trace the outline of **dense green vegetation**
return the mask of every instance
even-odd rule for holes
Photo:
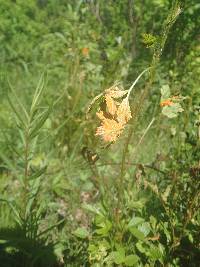
[[[48,0],[0,0],[0,262],[2,267],[115,266],[137,266],[200,267],[200,76],[200,15],[200,3],[196,0]],[[131,85],[135,85],[133,89],[127,92]],[[120,91],[121,97],[115,97]]]

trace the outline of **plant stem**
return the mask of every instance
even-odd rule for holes
[[[29,128],[28,126],[25,130],[25,143],[24,166],[24,184],[23,201],[23,207],[24,205],[23,212],[23,217],[25,223],[26,221],[26,215],[27,217],[26,210],[27,205],[28,191],[28,183],[29,161]]]

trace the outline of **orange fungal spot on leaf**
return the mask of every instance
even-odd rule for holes
[[[86,57],[89,55],[89,48],[87,47],[83,47],[82,50],[82,55]]]
[[[162,101],[160,104],[161,107],[169,106],[173,105],[173,102],[169,99]]]

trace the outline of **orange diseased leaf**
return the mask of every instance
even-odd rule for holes
[[[130,108],[129,103],[127,98],[125,98],[122,102],[118,108],[117,113],[117,121],[121,124],[123,125],[127,123],[132,117]]]
[[[82,50],[82,55],[86,57],[89,55],[89,48],[87,47],[83,47]]]
[[[111,87],[107,89],[93,101],[89,108],[90,109],[92,104],[96,102],[96,100],[104,98],[106,101],[102,101],[100,106],[101,110],[96,113],[98,118],[101,120],[101,125],[97,128],[96,133],[97,136],[101,136],[105,142],[115,142],[123,131],[126,124],[132,118],[131,111],[129,104],[129,97],[134,87],[140,78],[149,68],[147,68],[140,74],[128,90],[124,90],[124,89],[115,84]],[[125,98],[121,100],[125,96]]]
[[[115,101],[114,101],[110,95],[106,95],[105,97],[107,108],[109,113],[113,116],[116,114],[117,109]]]
[[[102,139],[106,142],[115,142],[118,138],[122,132],[124,127],[124,126],[112,119],[108,119],[104,118],[101,125],[97,128],[96,135],[98,135],[102,137]]]
[[[173,105],[173,102],[169,99],[162,101],[160,104],[161,107],[169,106]]]
[[[105,90],[106,95],[108,95],[113,98],[116,98],[117,99],[122,97],[128,93],[128,90],[122,90],[118,88],[120,87],[114,86],[110,87],[109,89]]]

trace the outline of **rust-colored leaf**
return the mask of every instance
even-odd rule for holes
[[[173,102],[169,99],[167,99],[165,100],[160,103],[161,108],[162,107],[169,106],[173,105]]]

